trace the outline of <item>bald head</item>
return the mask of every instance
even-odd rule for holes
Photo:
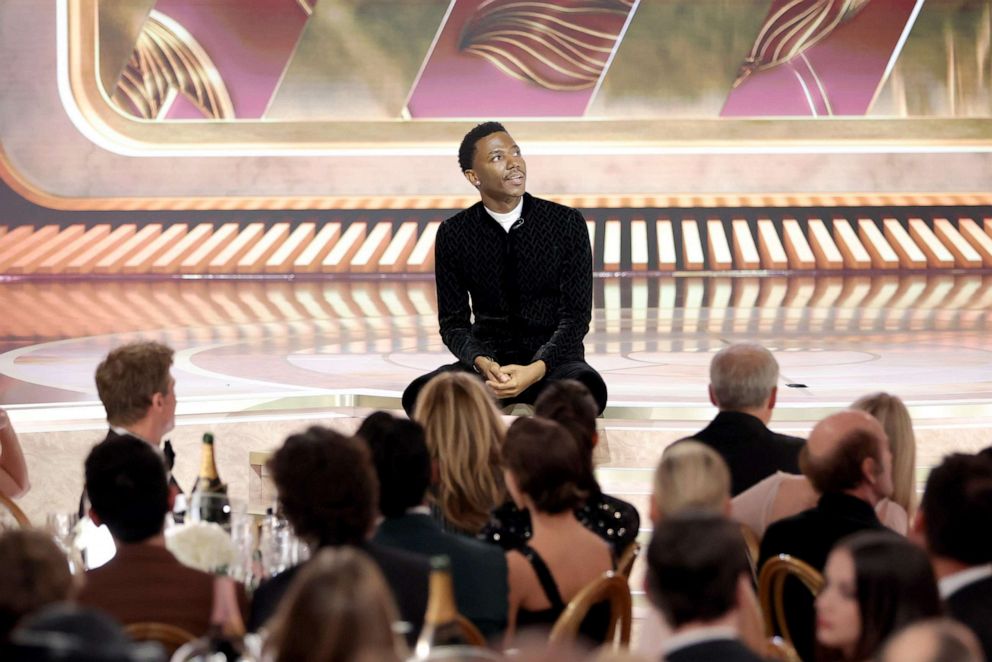
[[[866,489],[864,496],[867,500],[874,502],[891,494],[891,454],[884,429],[876,419],[866,412],[858,410],[845,410],[826,417],[815,426],[809,436],[800,458],[800,465],[803,472],[819,492],[851,492]]]
[[[948,619],[933,619],[915,623],[903,629],[890,639],[883,649],[879,662],[981,662],[984,658],[975,635],[965,627]]]

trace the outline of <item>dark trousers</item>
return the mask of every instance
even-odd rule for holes
[[[599,414],[602,414],[607,402],[607,387],[601,375],[584,361],[572,361],[563,363],[547,373],[543,379],[532,385],[515,397],[500,400],[499,405],[503,407],[517,403],[533,404],[542,390],[551,382],[566,379],[573,379],[582,383],[587,387],[597,404]],[[417,398],[422,388],[435,376],[445,372],[454,371],[467,372],[478,376],[481,381],[483,377],[459,361],[441,367],[432,372],[417,378],[405,389],[402,398],[402,405],[408,416],[412,417]]]

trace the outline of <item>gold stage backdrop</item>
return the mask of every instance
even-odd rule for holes
[[[456,142],[479,119],[504,119],[528,156],[531,191],[590,206],[988,205],[992,141],[992,0],[565,0],[554,2],[495,0],[5,0],[0,6],[0,61],[4,62],[0,100],[0,173],[7,185],[35,204],[64,210],[458,208],[473,196],[455,166]]]

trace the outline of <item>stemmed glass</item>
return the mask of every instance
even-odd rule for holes
[[[57,513],[49,513],[46,518],[46,530],[66,556],[71,572],[75,573],[83,570],[82,560],[76,545],[77,527],[79,520],[78,513],[72,512],[61,512]]]

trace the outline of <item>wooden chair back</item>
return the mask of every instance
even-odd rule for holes
[[[486,639],[474,624],[469,619],[458,613],[457,621],[466,644],[470,646],[485,647],[487,643]]]
[[[193,634],[179,627],[164,623],[156,622],[137,622],[125,626],[125,631],[134,641],[152,641],[160,643],[170,657],[182,646],[196,638]]]
[[[766,636],[774,637],[776,624],[784,639],[792,648],[793,642],[786,620],[786,611],[784,603],[784,586],[786,579],[790,576],[796,577],[815,597],[823,587],[824,581],[820,572],[802,560],[781,553],[778,557],[770,559],[762,567],[759,578],[759,600],[764,620]]]
[[[612,644],[616,639],[619,626],[619,644],[624,647],[629,645],[632,615],[631,593],[627,581],[627,577],[612,571],[608,571],[584,587],[568,604],[552,628],[549,638],[549,645],[575,640],[582,624],[592,607],[602,602],[608,602],[610,607],[610,617],[604,641],[595,643]]]
[[[27,528],[31,526],[30,520],[17,504],[7,496],[0,494],[0,511],[5,511],[11,517],[0,516],[0,531],[4,528]],[[11,519],[16,526],[5,526],[4,522],[10,522]]]
[[[641,545],[635,540],[628,545],[621,555],[617,563],[616,573],[624,577],[629,578],[634,564],[641,550]]]

